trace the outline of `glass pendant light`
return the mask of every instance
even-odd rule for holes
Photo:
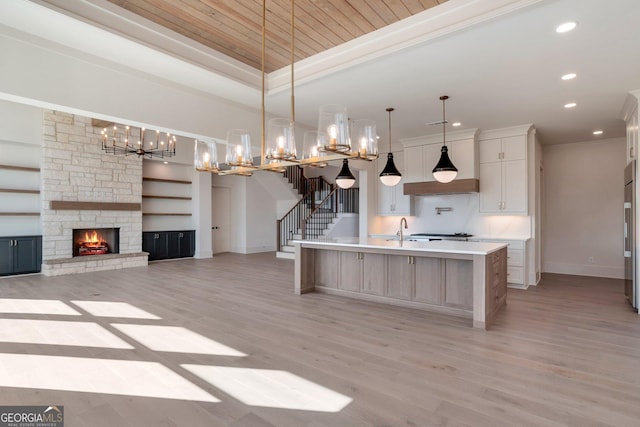
[[[216,144],[212,142],[208,143],[203,141],[198,141],[196,138],[195,143],[195,160],[194,158],[195,169],[198,171],[215,172],[219,172],[219,166],[217,156]]]
[[[448,155],[448,149],[446,146],[446,129],[445,102],[449,97],[445,95],[440,97],[443,105],[443,118],[442,122],[443,130],[443,145],[441,151],[441,157],[432,172],[434,177],[438,182],[445,183],[451,182],[457,175],[458,171],[451,161]]]
[[[378,157],[378,153],[376,125],[375,121],[367,119],[361,119],[353,121],[352,132],[354,142],[352,145],[352,154],[357,156],[360,159],[369,160],[373,160]]]
[[[349,128],[349,122],[346,107],[336,104],[329,104],[320,107],[318,123],[318,133],[324,143],[321,147],[321,151],[340,152],[349,152],[351,148]]]
[[[348,159],[344,159],[342,168],[339,173],[336,177],[336,183],[340,188],[345,189],[351,188],[354,184],[356,180],[354,176],[351,172],[349,168]]]
[[[389,120],[388,119],[389,127],[389,151],[387,157],[387,162],[385,167],[379,176],[380,180],[384,185],[389,186],[395,186],[400,182],[401,178],[401,174],[396,167],[394,163],[393,157],[393,153],[391,151],[391,112],[394,111],[394,108],[390,107],[385,110],[388,112]]]
[[[268,129],[266,141],[266,158],[269,160],[290,160],[296,158],[296,150],[294,134],[294,126],[292,120],[285,118],[274,118],[268,121]]]
[[[303,138],[303,151],[302,160],[306,161],[305,165],[316,167],[323,167],[327,166],[327,162],[322,160],[325,154],[321,151],[322,141],[317,131],[305,131]]]
[[[227,134],[227,142],[226,163],[231,166],[242,167],[252,166],[253,162],[251,150],[251,139],[248,131],[241,129],[230,129]]]

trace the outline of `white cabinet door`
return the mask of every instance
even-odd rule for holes
[[[497,139],[485,140],[479,142],[480,172],[480,204],[479,209],[480,213],[527,214],[527,167],[526,163],[527,141],[526,134]]]
[[[404,149],[404,171],[403,175],[404,181],[408,183],[419,182],[423,182],[425,177],[423,166],[424,165],[423,154],[423,146],[417,146],[413,147],[408,147]],[[396,167],[398,167],[398,163],[396,163]]]
[[[526,158],[526,135],[520,135],[511,137],[502,138],[502,160],[506,161],[513,160],[518,160]]]
[[[479,146],[479,162],[481,163],[497,162],[501,160],[502,144],[500,139],[495,139],[489,140],[480,141]]]
[[[429,144],[424,146],[423,147],[423,161],[424,177],[423,181],[428,182],[435,181],[435,179],[432,172],[440,159],[442,144]]]
[[[500,213],[502,205],[502,165],[499,161],[492,163],[488,163],[480,164],[479,168],[480,172],[479,181],[480,185],[479,204],[480,202],[479,209],[481,213]]]
[[[458,169],[458,173],[455,180],[462,179],[471,179],[476,178],[475,173],[476,173],[475,160],[474,140],[472,139],[466,140],[454,141],[451,145],[449,153],[454,166]]]
[[[626,128],[627,134],[627,164],[633,160],[637,158],[638,141],[638,109],[636,105],[627,122]]]
[[[527,214],[527,186],[526,167],[525,160],[515,160],[513,161],[506,161],[502,163],[502,175],[503,203],[502,208],[503,212],[517,214],[515,213]]]

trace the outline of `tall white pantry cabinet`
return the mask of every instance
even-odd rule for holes
[[[528,215],[528,189],[527,146],[529,133],[534,127],[527,125],[482,132],[479,139],[479,176],[480,182],[479,209],[481,213],[493,214]]]

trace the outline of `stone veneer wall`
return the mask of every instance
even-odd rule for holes
[[[42,183],[41,187],[42,205],[41,216],[43,236],[43,261],[42,270],[45,275],[67,274],[147,265],[147,254],[142,252],[142,211],[82,210],[51,210],[50,201],[70,201],[124,203],[142,203],[142,159],[135,156],[123,156],[104,153],[101,148],[100,129],[92,126],[90,118],[45,109],[44,118],[43,158],[41,172]],[[72,258],[72,229],[77,228],[94,228],[120,227],[120,254]]]

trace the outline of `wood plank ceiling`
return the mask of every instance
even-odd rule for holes
[[[112,3],[260,70],[261,63],[262,0],[107,0]],[[297,0],[295,4],[295,61],[303,59],[381,28],[445,2],[446,0]],[[290,65],[290,0],[267,0],[265,70],[269,72]]]

